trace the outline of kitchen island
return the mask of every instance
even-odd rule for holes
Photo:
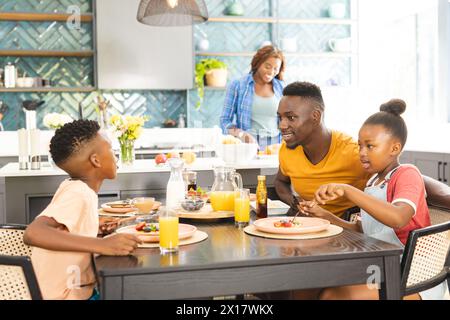
[[[9,163],[0,169],[0,223],[13,223],[28,224],[47,206],[62,180],[69,178],[65,171],[52,167],[49,163],[43,162],[40,170],[19,170],[18,163]],[[99,205],[105,202],[142,196],[153,196],[159,201],[165,202],[166,185],[170,175],[170,169],[168,164],[156,165],[154,160],[136,160],[132,166],[119,168],[116,180],[105,180],[99,192]],[[252,160],[242,164],[233,165],[242,176],[245,187],[254,190],[257,184],[257,175],[267,175],[267,187],[273,191],[273,184],[278,168],[278,156],[264,156],[266,157]],[[214,181],[213,167],[226,164],[219,158],[197,158],[195,162],[186,167],[190,170],[197,171],[197,185],[205,189],[211,188]]]

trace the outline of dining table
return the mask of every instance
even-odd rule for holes
[[[380,299],[401,300],[400,279],[400,258],[403,248],[345,229],[340,234],[330,237],[308,240],[299,240],[273,239],[250,235],[235,227],[233,218],[209,220],[180,220],[180,222],[195,225],[199,230],[207,233],[208,237],[203,242],[180,246],[176,254],[160,254],[159,248],[138,248],[133,254],[126,256],[96,256],[94,262],[101,299],[110,300],[150,300],[194,299],[210,297],[265,293],[282,291],[331,287],[349,285],[378,283]]]

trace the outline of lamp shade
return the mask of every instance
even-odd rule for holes
[[[208,20],[208,14],[206,5],[204,0],[141,0],[138,11],[137,18],[138,21],[144,24],[155,26],[178,26],[198,24]]]

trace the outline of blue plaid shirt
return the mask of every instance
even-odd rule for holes
[[[228,129],[234,127],[247,131],[251,129],[252,111],[254,91],[254,81],[252,73],[250,73],[245,76],[231,82],[227,89],[224,106],[220,120],[221,128],[224,134],[228,134]],[[284,82],[275,78],[274,78],[272,82],[275,95],[278,99],[281,99],[284,86]],[[278,136],[278,143],[281,143],[281,133]]]

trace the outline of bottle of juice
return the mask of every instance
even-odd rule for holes
[[[267,209],[267,204],[268,200],[267,196],[266,177],[262,175],[258,175],[258,182],[256,192],[257,201],[256,202],[256,215],[257,219],[266,218],[267,218],[268,214]]]

